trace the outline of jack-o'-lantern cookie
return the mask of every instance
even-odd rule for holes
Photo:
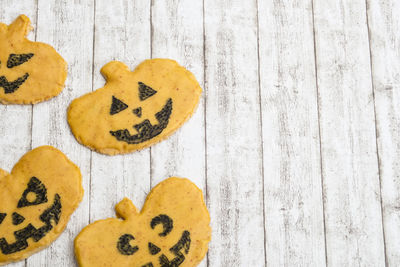
[[[68,111],[68,121],[72,131],[77,140],[84,145],[101,153],[112,155],[126,153],[149,146],[169,136],[187,120],[193,113],[198,103],[202,90],[195,78],[194,75],[174,61],[167,59],[144,60],[132,73],[125,64],[117,61],[110,62],[103,67],[101,71],[106,80],[105,86],[93,92],[74,100],[71,104]]]
[[[22,14],[12,23],[8,26],[0,22],[0,102],[4,104],[31,104],[46,100],[57,95],[62,91],[67,74],[67,65],[63,58],[58,54],[54,48],[47,44],[36,42],[32,42],[25,37],[31,29],[29,18]]]
[[[150,192],[140,213],[138,211],[129,199],[125,198],[116,205],[116,214],[122,219],[112,218],[98,221],[84,228],[75,240],[75,252],[78,263],[82,267],[112,266],[125,267],[131,266],[146,267],[190,267],[197,266],[206,254],[211,236],[210,217],[204,202],[201,190],[187,179],[172,177],[160,183]]]
[[[66,226],[69,218],[80,202],[83,196],[83,189],[81,185],[81,174],[79,168],[74,164],[60,151],[50,146],[43,146],[32,150],[24,155],[13,168],[10,174],[0,168],[0,265],[23,259],[48,246],[59,236]]]

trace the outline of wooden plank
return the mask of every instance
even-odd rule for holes
[[[192,72],[193,72],[202,87],[204,84],[203,80],[204,74],[203,39],[203,8],[202,1],[178,0],[172,1],[154,1],[152,8],[152,57],[170,58],[176,60]],[[167,139],[151,147],[151,184],[154,186],[166,178],[172,176],[185,177],[190,179],[205,192],[206,187],[205,170],[205,153],[204,102],[202,98],[196,111],[192,118],[180,129],[173,135]],[[207,266],[206,258],[199,266]]]
[[[380,190],[377,157],[374,112],[370,65],[365,0],[346,0],[336,1],[314,0],[314,14],[316,53],[319,101],[322,163],[326,234],[327,258],[327,265],[334,266],[381,266],[385,265],[380,198]]]
[[[263,193],[261,127],[260,116],[257,45],[257,8],[256,1],[222,1],[206,0],[204,6],[205,39],[206,115],[207,190],[208,204],[211,215],[212,237],[208,258],[209,266],[265,266],[264,250]]]
[[[0,139],[0,154],[3,155],[0,159],[0,168],[10,171],[19,158],[31,148],[31,121],[32,105],[0,105],[0,134],[3,138]],[[2,1],[1,3],[0,22],[8,25],[16,19],[21,14],[25,14],[30,18],[33,29],[27,37],[31,40],[35,41],[36,23],[36,11],[37,7],[34,1],[27,1],[24,3],[20,2],[16,3],[13,1]]]
[[[75,262],[73,250],[73,239],[89,221],[89,195],[90,163],[90,151],[84,147],[78,144],[70,132],[66,119],[66,113],[69,103],[75,98],[91,90],[92,75],[93,13],[93,3],[89,1],[80,2],[60,1],[50,3],[46,1],[39,1],[38,12],[38,21],[37,40],[51,44],[64,58],[68,64],[68,75],[65,88],[60,95],[46,102],[35,105],[33,109],[32,146],[51,145],[59,149],[80,167],[83,179],[83,185],[85,192],[83,200],[79,207],[72,216],[63,234],[50,247],[27,259],[27,266],[74,266]]]
[[[133,70],[141,61],[150,57],[150,1],[112,1],[102,0],[96,1],[95,20],[94,65],[94,74],[93,91],[104,86],[104,80],[99,72],[102,66],[112,60],[118,60],[124,62]],[[125,197],[129,197],[139,209],[140,209],[150,188],[150,156],[149,149],[145,149],[139,152],[121,156],[107,156],[92,152],[91,192],[90,199],[91,206],[90,213],[91,222],[109,217],[115,217],[114,206]]]
[[[156,1],[152,7],[152,23],[153,27],[152,50],[152,58],[169,58],[173,59],[191,71],[196,77],[203,88],[204,67],[203,48],[203,27],[202,23],[203,15],[201,1],[179,0],[181,1]],[[177,176],[189,178],[205,191],[205,155],[204,102],[202,98],[193,117],[180,129],[175,134],[151,148],[152,170],[152,187],[169,176]]]
[[[395,0],[382,1],[368,0],[367,13],[369,29],[372,70],[373,84],[375,96],[376,121],[378,150],[380,166],[383,218],[384,231],[385,237],[386,259],[388,266],[400,266],[400,207],[399,203],[400,195],[400,165],[399,161],[400,155],[400,19],[400,2]]]
[[[31,122],[32,114],[32,105],[0,105],[0,136],[2,137],[0,140],[0,162],[0,168],[1,168],[9,172],[21,156],[31,149],[31,134],[32,126]],[[0,22],[9,24],[21,14],[25,14],[30,18],[33,29],[28,35],[28,38],[33,41],[35,40],[37,15],[37,6],[36,1],[32,0],[27,1],[23,1],[2,0],[0,7]],[[11,267],[19,267],[26,266],[25,260],[19,262],[7,265]]]
[[[322,198],[317,97],[314,56],[312,6],[312,1],[258,1],[259,34],[262,124],[263,128],[264,161],[265,219],[267,266],[325,266],[325,260],[324,219]]]

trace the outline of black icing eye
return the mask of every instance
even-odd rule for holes
[[[157,93],[157,91],[148,86],[141,82],[138,82],[139,88],[139,97],[141,101],[143,101]]]
[[[7,214],[5,213],[0,213],[0,225],[2,223],[5,218]]]
[[[10,54],[7,62],[7,66],[8,68],[12,68],[16,66],[20,65],[26,62],[35,55],[33,53],[29,53],[27,54]]]
[[[131,246],[130,243],[131,240],[135,240],[135,239],[132,235],[128,234],[123,234],[125,235],[120,236],[119,240],[117,244],[117,248],[121,254],[126,255],[132,255],[140,249],[136,246]]]
[[[153,218],[150,224],[151,228],[154,229],[158,224],[162,224],[163,226],[163,232],[159,233],[159,236],[164,237],[170,233],[172,231],[173,227],[173,221],[168,215],[162,214]]]
[[[17,205],[17,208],[20,208],[28,206],[37,205],[48,202],[47,195],[47,190],[43,183],[37,178],[33,176],[30,180]]]
[[[112,102],[110,110],[110,115],[113,115],[118,113],[128,108],[128,105],[123,102],[117,98],[113,96],[112,97]]]

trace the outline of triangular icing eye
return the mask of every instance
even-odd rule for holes
[[[112,102],[110,110],[110,115],[113,115],[118,113],[128,108],[128,105],[123,102],[117,98],[113,96],[112,97]]]
[[[27,54],[10,54],[7,63],[7,68],[12,68],[16,66],[20,65],[26,62],[35,55],[33,53],[29,53]]]
[[[0,225],[2,223],[5,218],[7,214],[5,213],[0,213]]]
[[[141,101],[145,100],[150,97],[157,93],[157,91],[148,86],[141,82],[138,82],[139,88],[139,97]]]
[[[18,208],[26,207],[27,206],[37,205],[48,202],[47,195],[47,190],[40,180],[36,177],[32,177],[29,182],[26,189],[25,190],[22,195],[22,196],[17,205]],[[30,200],[29,199],[28,194],[34,194],[35,198]]]

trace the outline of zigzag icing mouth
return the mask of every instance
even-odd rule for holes
[[[61,215],[61,208],[62,208],[60,195],[55,194],[54,201],[52,205],[41,214],[39,219],[45,224],[39,228],[34,227],[30,222],[26,227],[21,229],[14,232],[14,234],[16,241],[13,243],[9,244],[5,238],[0,238],[0,249],[3,254],[12,254],[25,249],[29,246],[27,239],[32,238],[34,242],[38,242],[40,240],[53,228],[52,220],[56,226],[59,222]]]
[[[128,129],[122,129],[114,131],[110,131],[110,134],[115,137],[118,141],[122,141],[131,144],[138,144],[146,141],[158,135],[167,127],[172,111],[173,103],[171,98],[169,98],[166,103],[160,111],[155,114],[156,119],[158,120],[158,124],[152,125],[150,121],[147,119],[138,124],[134,125],[133,128],[139,133],[131,135]]]

